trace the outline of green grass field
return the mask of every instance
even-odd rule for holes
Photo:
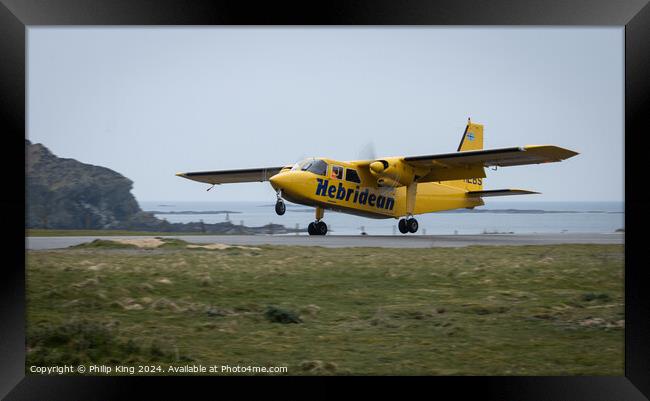
[[[623,318],[623,245],[518,246],[417,249],[282,247],[231,248],[220,250],[188,249],[178,240],[154,250],[106,242],[64,250],[27,252],[27,366],[96,363],[136,365],[150,363],[179,366],[188,364],[219,365],[287,366],[289,375],[623,375],[624,341]],[[278,308],[301,322],[285,324],[271,321],[269,308]]]

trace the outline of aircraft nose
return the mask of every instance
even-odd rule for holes
[[[287,182],[287,180],[286,173],[279,173],[269,178],[269,180],[273,188],[277,190],[277,189],[281,189],[285,187]]]

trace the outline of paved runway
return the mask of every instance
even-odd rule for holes
[[[390,236],[340,236],[336,235],[320,236],[288,235],[212,235],[190,236],[168,236],[172,238],[179,238],[192,243],[220,243],[232,245],[288,245],[334,247],[368,247],[401,248],[456,247],[461,247],[475,245],[538,245],[561,244],[624,244],[624,233],[602,234],[580,233],[565,233],[563,234],[493,234],[471,235],[412,235]],[[26,249],[38,250],[64,248],[98,239],[123,239],[154,238],[150,236],[89,236],[85,237],[26,237]]]

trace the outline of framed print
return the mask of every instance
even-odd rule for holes
[[[122,398],[159,392],[182,397],[189,385],[241,397],[253,391],[333,397],[342,391],[332,384],[360,385],[351,391],[400,395],[405,387],[492,399],[646,399],[650,394],[648,278],[643,257],[645,202],[642,178],[650,64],[650,8],[645,1],[537,2],[352,2],[248,5],[231,2],[47,2],[1,0],[1,108],[6,151],[2,161],[9,184],[2,193],[6,224],[2,314],[0,394],[8,399]],[[530,197],[544,193],[538,204]]]

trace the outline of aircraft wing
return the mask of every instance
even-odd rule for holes
[[[210,171],[195,172],[177,173],[176,175],[181,177],[200,182],[212,184],[237,183],[250,182],[260,182],[267,181],[272,176],[280,172],[285,166],[281,166],[279,167],[273,167],[246,169]]]
[[[478,166],[483,167],[498,166],[502,167],[553,162],[557,162],[579,154],[570,150],[555,146],[549,145],[528,145],[523,147],[517,147],[469,151],[464,151],[452,153],[422,156],[404,157],[403,160],[408,164],[419,167],[446,168],[464,168]]]

